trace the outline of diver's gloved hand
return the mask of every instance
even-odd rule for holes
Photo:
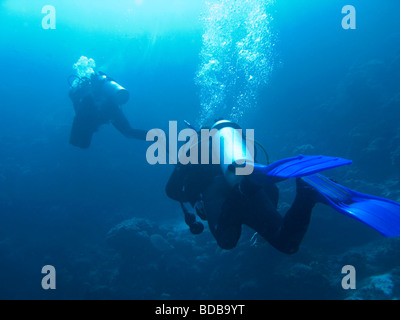
[[[196,221],[196,215],[187,211],[185,213],[185,223],[189,226],[191,233],[195,234],[199,234],[203,232],[204,228],[203,224],[200,222]]]
[[[190,230],[192,234],[197,234],[195,235],[202,233],[204,229],[204,225],[200,222],[196,221],[191,225],[190,226]]]
[[[189,212],[185,212],[185,223],[189,226],[190,226],[196,222],[196,218],[194,214]]]

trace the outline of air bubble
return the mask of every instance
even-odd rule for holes
[[[206,2],[206,10],[201,17],[204,29],[203,44],[200,55],[201,61],[195,80],[200,89],[200,97],[201,105],[199,126],[214,119],[217,112],[221,115],[230,115],[232,119],[239,120],[249,110],[255,107],[257,99],[257,94],[261,86],[266,84],[273,64],[272,58],[272,49],[274,45],[274,35],[271,31],[270,23],[272,19],[269,10],[274,1],[268,0],[217,0]]]

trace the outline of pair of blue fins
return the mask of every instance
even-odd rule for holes
[[[345,165],[349,165],[353,162],[344,158],[323,156],[310,156],[298,155],[300,156],[280,160],[269,165],[255,164],[253,174],[263,181],[266,182],[276,183],[291,178],[300,178],[308,185],[317,191],[319,197],[319,201],[331,207],[341,213],[356,219],[366,224],[387,237],[395,237],[400,236],[400,204],[394,201],[358,192],[334,182],[318,172]]]

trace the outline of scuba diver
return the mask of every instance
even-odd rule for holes
[[[299,156],[280,160],[268,165],[263,165],[256,162],[256,151],[254,158],[241,139],[231,139],[238,134],[240,128],[237,124],[224,120],[219,120],[210,129],[217,129],[216,139],[222,139],[223,143],[217,145],[217,153],[227,154],[228,163],[219,164],[184,164],[178,162],[166,186],[167,197],[180,202],[185,216],[185,221],[193,234],[200,234],[204,228],[201,222],[196,221],[196,216],[187,209],[184,203],[189,203],[202,220],[207,220],[209,228],[220,247],[229,250],[236,246],[241,235],[242,225],[247,225],[274,247],[283,253],[290,254],[296,253],[308,228],[313,208],[317,202],[325,204],[339,212],[363,222],[387,237],[400,236],[400,204],[390,200],[357,192],[335,182],[318,173],[328,169],[351,164],[351,160],[336,157],[320,156]],[[279,190],[275,184],[289,178],[296,178],[296,196],[291,206],[283,217],[278,211]],[[235,168],[244,161],[254,166],[252,174],[239,176],[235,174]],[[233,148],[226,148],[230,143],[232,141]],[[212,149],[217,144],[212,143]]]
[[[185,221],[189,226],[192,233],[196,234],[204,231],[201,223],[195,220],[195,215],[188,210],[183,203],[188,202],[195,208],[198,215],[201,219],[208,221],[209,228],[220,247],[224,249],[231,249],[235,247],[240,237],[243,224],[249,226],[273,246],[284,253],[291,254],[296,252],[307,230],[310,220],[312,210],[315,204],[315,191],[300,180],[296,180],[297,190],[295,200],[283,218],[277,209],[279,197],[279,190],[275,184],[258,182],[249,175],[242,176],[238,183],[231,184],[224,174],[222,167],[218,164],[205,164],[201,165],[191,164],[183,165],[178,162],[167,184],[166,191],[168,197],[180,202],[185,215]],[[238,128],[236,124],[223,120],[215,123],[212,128]]]
[[[75,146],[82,148],[89,148],[92,139],[93,133],[97,131],[101,125],[110,123],[127,138],[146,140],[146,131],[132,128],[129,122],[121,109],[121,105],[126,103],[129,99],[129,92],[112,79],[102,72],[95,72],[93,69],[95,66],[94,60],[82,56],[74,66],[77,74],[70,76],[75,79],[70,85],[69,96],[73,103],[75,114],[71,130],[70,139],[70,143]]]

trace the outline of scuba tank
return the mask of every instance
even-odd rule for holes
[[[219,120],[211,128],[211,130],[215,129],[219,130],[213,134],[212,152],[215,154],[219,154],[220,165],[224,175],[229,185],[234,186],[242,181],[243,175],[238,174],[237,169],[254,163],[254,154],[251,153],[246,143],[240,127],[238,124],[227,120]],[[252,151],[254,152],[254,147]]]
[[[99,90],[107,97],[115,103],[119,105],[125,104],[129,99],[129,91],[120,85],[111,78],[104,73],[100,71],[99,73],[91,77],[93,78],[92,82],[95,82],[98,87],[96,88]]]
[[[80,91],[79,89],[84,87],[88,85],[92,85],[95,90],[97,94],[103,94],[109,99],[113,102],[119,105],[124,104],[129,100],[129,92],[115,81],[104,73],[100,72],[96,73],[94,69],[96,65],[95,61],[84,56],[81,56],[80,58],[73,66],[75,73],[68,78],[71,90],[70,91],[70,97],[75,99],[75,94]],[[74,78],[73,82],[71,82],[71,78]]]
[[[129,99],[129,91],[120,85],[111,78],[102,72],[90,75],[90,78],[86,77],[80,78],[75,75],[71,75],[68,79],[70,86],[69,96],[72,100],[76,100],[85,95],[86,95],[91,88],[96,95],[103,95],[116,104],[119,105],[125,104]],[[71,78],[75,78],[73,83],[71,83]]]

